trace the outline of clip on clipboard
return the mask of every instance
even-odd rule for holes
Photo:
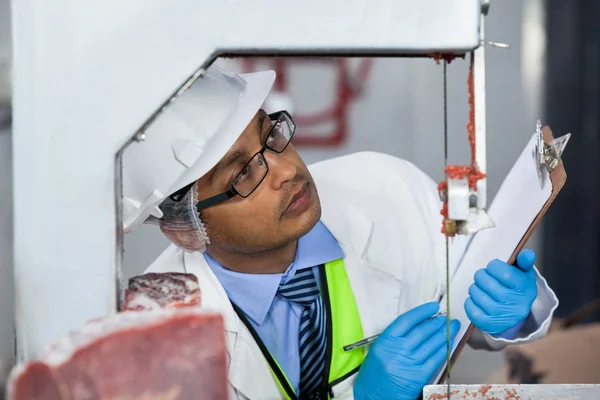
[[[472,281],[474,272],[482,267],[493,258],[503,259],[512,265],[552,203],[566,182],[566,174],[561,157],[563,151],[571,134],[554,139],[549,126],[542,129],[539,120],[536,131],[507,176],[489,209],[490,216],[496,223],[496,228],[478,232],[473,238],[450,284],[449,292],[451,304],[454,300],[455,306],[450,309],[451,318],[458,318],[461,322],[461,327],[455,339],[456,343],[450,358],[450,368],[455,365],[456,360],[473,332],[474,327],[467,318],[462,305],[468,296],[468,289]],[[442,384],[446,379],[447,370],[445,362],[438,371],[431,384]]]

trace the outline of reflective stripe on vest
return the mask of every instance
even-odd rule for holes
[[[363,339],[360,319],[354,296],[345,270],[343,260],[339,259],[319,267],[321,292],[327,314],[327,339],[326,362],[329,358],[329,363],[324,370],[328,377],[327,398],[331,398],[331,388],[357,372],[364,358],[364,348],[359,348],[346,352],[342,347]],[[267,361],[284,399],[293,400],[298,398],[290,383],[277,362],[268,350],[241,310],[233,303],[234,309],[249,330]]]

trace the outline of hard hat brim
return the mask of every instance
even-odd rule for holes
[[[239,75],[247,82],[245,88],[238,99],[231,116],[219,129],[203,151],[203,155],[178,178],[163,199],[155,203],[159,204],[170,195],[183,187],[199,179],[207,173],[223,158],[243,132],[263,105],[274,84],[276,73],[271,70]],[[124,230],[127,234],[142,225],[150,214],[143,212],[138,217],[124,224]]]

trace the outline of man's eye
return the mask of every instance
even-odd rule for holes
[[[234,177],[233,185],[237,184],[244,180],[248,177],[250,171],[250,167],[251,166],[247,165],[238,173],[233,175]]]
[[[238,175],[238,179],[242,179],[246,178],[249,173],[250,166],[246,166]]]

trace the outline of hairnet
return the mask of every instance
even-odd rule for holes
[[[185,250],[204,252],[206,249],[206,245],[210,243],[204,224],[201,219],[200,215],[196,208],[197,198],[197,181],[182,199],[178,202],[168,199],[162,203],[159,207],[164,215],[159,219],[153,218],[146,222],[159,225],[162,232],[175,244]]]

